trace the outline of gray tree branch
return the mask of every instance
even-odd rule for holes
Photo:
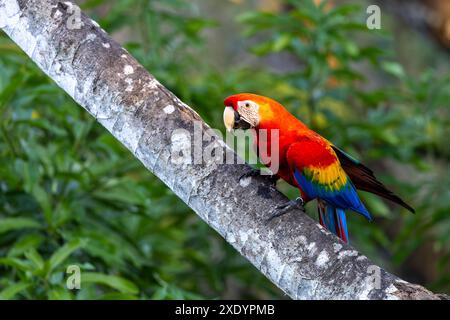
[[[82,14],[80,28],[74,28],[74,4],[52,0],[0,0],[0,26],[26,53],[40,68],[119,140],[152,172],[158,177],[203,219],[274,283],[293,299],[440,299],[445,296],[434,294],[423,287],[406,282],[374,265],[366,257],[325,230],[300,210],[267,223],[267,219],[272,208],[287,200],[283,195],[269,188],[269,182],[262,177],[238,179],[248,168],[244,165],[219,164],[213,161],[204,161],[200,164],[173,164],[171,153],[172,144],[186,144],[185,136],[173,134],[174,130],[182,128],[193,134],[194,121],[202,121],[199,115],[165,88],[136,61],[129,53],[107,35],[98,24]],[[205,140],[203,148],[216,138],[218,144],[225,145],[205,123],[201,122],[201,130]],[[229,157],[236,159],[234,152],[228,148],[223,148]]]

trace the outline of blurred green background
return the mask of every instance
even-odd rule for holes
[[[450,228],[449,112],[450,96],[449,55],[432,41],[382,10],[382,30],[367,30],[366,1],[260,0],[88,0],[76,2],[168,88],[199,112],[211,126],[222,129],[223,97],[238,92],[253,92],[276,98],[307,124],[345,150],[373,167],[378,177],[417,209],[415,215],[368,194],[360,193],[376,220],[370,224],[356,214],[348,214],[351,244],[389,271],[439,292],[450,292]],[[38,69],[3,33],[0,42],[0,299],[98,299],[287,298],[201,220],[90,116]],[[82,269],[81,290],[68,290],[66,268],[75,264]],[[297,194],[281,182],[280,188],[293,198]],[[315,219],[314,203],[307,208]]]

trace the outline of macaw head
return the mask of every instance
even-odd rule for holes
[[[279,111],[286,110],[280,104],[272,99],[259,95],[248,93],[241,93],[227,97],[224,101],[225,108],[223,116],[225,126],[228,131],[235,129],[244,129],[257,128],[269,121],[274,122]]]

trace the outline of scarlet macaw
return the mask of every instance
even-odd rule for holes
[[[256,129],[255,150],[263,148],[268,151],[265,159],[261,159],[263,163],[271,163],[270,129],[278,129],[279,139],[279,171],[275,173],[275,179],[281,178],[299,189],[301,197],[278,208],[277,212],[273,216],[280,216],[296,206],[300,206],[309,201],[317,199],[320,224],[335,234],[345,242],[349,242],[345,211],[349,209],[362,215],[370,221],[372,217],[358,196],[356,189],[370,192],[390,200],[413,212],[415,210],[382,184],[374,175],[372,170],[340,149],[311,129],[291,114],[279,103],[270,98],[248,93],[242,93],[227,97],[224,101],[224,122],[227,129]],[[261,139],[259,135],[259,129],[267,129],[267,139]]]

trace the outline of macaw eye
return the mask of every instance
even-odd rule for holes
[[[245,107],[250,107],[250,105],[247,101],[247,103],[245,103]]]

